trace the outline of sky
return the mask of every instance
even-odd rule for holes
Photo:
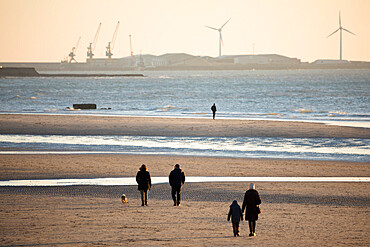
[[[222,55],[261,54],[277,54],[300,59],[304,62],[312,62],[318,59],[339,59],[339,32],[328,38],[326,37],[339,28],[339,12],[341,11],[342,26],[355,34],[343,33],[343,59],[358,61],[370,61],[370,0],[0,0],[0,62],[59,62],[66,57],[81,37],[79,45],[76,50],[76,60],[83,63],[86,59],[87,46],[93,40],[100,21],[102,25],[94,53],[96,58],[104,58],[107,44],[111,42],[118,20],[120,24],[113,53],[114,58],[130,56],[129,35],[132,35],[132,45],[134,54],[146,54],[161,55],[167,53],[186,53],[194,55],[218,57],[218,32],[204,26],[219,28],[230,18],[232,19],[222,29],[223,40]]]

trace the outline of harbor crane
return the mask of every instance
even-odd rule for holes
[[[71,62],[74,61],[77,63],[77,62],[74,57],[77,55],[75,53],[78,47],[81,37],[80,36],[77,42],[76,46],[73,47],[71,52],[70,52],[68,56],[70,57],[69,63],[73,63]]]
[[[87,47],[88,51],[87,52],[87,56],[91,59],[92,59],[94,55],[93,52],[95,49],[96,45],[100,30],[101,26],[102,23],[100,23],[98,27],[97,31],[95,35],[92,43],[89,43],[89,46]]]
[[[108,46],[105,48],[107,49],[106,52],[106,56],[110,59],[111,59],[113,54],[112,52],[114,48],[116,37],[117,35],[120,22],[118,21],[115,31],[112,38],[111,42],[108,42]]]

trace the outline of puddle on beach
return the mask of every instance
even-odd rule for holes
[[[370,177],[187,177],[185,182],[189,183],[220,182],[370,182]],[[80,179],[51,179],[29,180],[16,180],[0,181],[0,186],[66,186],[87,185],[110,186],[124,186],[137,185],[136,181],[134,177],[126,177],[124,178],[102,178]],[[152,177],[152,184],[161,184],[168,183],[168,177]]]

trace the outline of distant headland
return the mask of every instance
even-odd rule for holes
[[[303,62],[299,59],[275,54],[243,55],[226,55],[218,57],[200,56],[196,56],[184,53],[169,53],[160,56],[150,55],[138,55],[120,58],[89,58],[84,62],[71,62],[63,61],[59,63],[26,63],[22,62],[12,63],[0,62],[0,66],[4,68],[11,67],[23,68],[30,67],[35,68],[37,72],[48,71],[74,71],[78,72],[100,71],[153,71],[200,70],[278,70],[301,69],[370,69],[370,62],[360,61],[336,60],[317,60],[311,63]]]

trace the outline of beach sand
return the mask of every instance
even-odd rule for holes
[[[136,186],[0,187],[0,246],[218,246],[250,245],[257,246],[370,246],[370,201],[368,183],[284,183],[260,182],[255,185],[262,199],[261,214],[257,223],[257,236],[250,239],[247,221],[241,224],[241,237],[233,237],[231,223],[226,220],[229,206],[235,198],[241,204],[248,183],[185,183],[181,207],[173,207],[168,184],[154,185],[149,194],[149,207],[142,207]],[[177,162],[181,165],[187,176],[370,176],[369,163],[267,159],[215,158],[209,157],[145,155],[0,155],[0,180],[19,179],[115,177],[133,177],[142,163],[147,164],[152,176],[167,176]],[[43,134],[94,134],[155,135],[212,136],[213,133],[231,132],[224,137],[248,132],[248,122],[229,120],[139,118],[59,116],[0,115],[0,133]],[[369,131],[365,129],[329,126],[319,124],[291,123],[289,128],[280,122],[252,121],[256,133],[282,136],[289,133],[294,136],[314,137],[319,133],[327,137],[334,135],[368,138]],[[129,202],[123,206],[120,200],[121,193],[126,193]],[[206,129],[209,124],[214,124],[212,131]]]
[[[12,134],[77,135],[123,135],[154,136],[193,136],[236,137],[299,137],[304,138],[317,137],[340,138],[370,138],[370,129],[362,128],[331,126],[320,123],[285,121],[245,120],[234,120],[218,119],[214,120],[198,118],[177,118],[143,117],[97,116],[75,115],[42,115],[30,114],[26,115],[18,114],[0,114],[0,134]]]

